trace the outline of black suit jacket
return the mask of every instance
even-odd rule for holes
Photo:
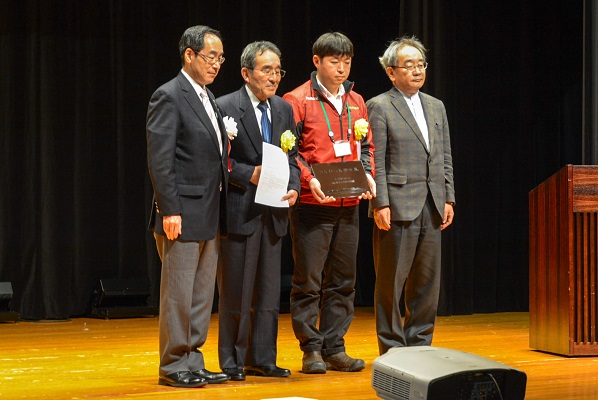
[[[228,192],[228,232],[241,235],[249,235],[254,232],[261,216],[268,207],[254,202],[257,186],[249,182],[255,167],[262,164],[262,137],[256,117],[255,111],[244,85],[237,91],[218,98],[217,103],[223,115],[233,118],[237,123],[238,134],[231,142],[230,158],[231,168]],[[272,144],[280,147],[280,137],[284,131],[289,130],[296,136],[292,107],[288,103],[278,96],[274,96],[268,100],[271,108],[272,130]],[[270,207],[274,227],[278,236],[282,237],[287,233],[288,217],[288,208],[282,208]],[[290,175],[288,190],[294,189],[299,193],[300,188],[299,177],[299,170],[296,159],[297,151],[297,145],[288,152]]]
[[[226,189],[228,177],[227,162],[227,138],[221,115],[218,111],[213,94],[208,89],[208,93],[217,114],[223,146],[222,155],[220,152],[217,134],[199,97],[186,77],[180,72],[177,77],[158,88],[152,96],[148,108],[146,132],[147,138],[147,155],[149,171],[154,190],[154,202],[149,226],[159,234],[164,235],[162,217],[177,214],[182,215],[182,233],[179,238],[183,240],[210,240],[216,237],[220,221],[224,221]],[[220,225],[221,231],[226,229],[226,225]]]

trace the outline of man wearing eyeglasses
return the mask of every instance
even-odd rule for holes
[[[292,372],[276,365],[281,276],[281,252],[282,238],[287,234],[288,220],[288,207],[273,207],[255,203],[255,197],[262,166],[262,150],[264,142],[280,147],[283,131],[294,136],[295,127],[291,105],[275,94],[285,71],[281,69],[281,53],[277,46],[267,41],[257,41],[246,46],[241,56],[241,75],[245,83],[239,90],[219,98],[217,102],[224,115],[235,120],[238,133],[230,139],[230,160],[231,168],[228,191],[228,237],[222,240],[218,271],[219,305],[219,339],[218,343],[220,367],[234,380],[245,381],[245,375],[252,375],[272,377],[288,377]],[[290,176],[286,194],[279,200],[291,206],[295,204],[300,189],[299,180],[299,169],[296,162],[297,146],[293,145],[287,152]]]
[[[439,296],[441,265],[441,231],[453,222],[455,197],[449,128],[445,108],[441,101],[420,91],[426,79],[426,49],[416,37],[405,37],[391,43],[379,61],[393,85],[392,89],[368,101],[367,105],[375,146],[377,197],[369,200],[375,222],[373,238],[373,253],[376,272],[375,299],[376,326],[380,355],[394,347],[428,345],[432,342]],[[405,311],[404,324],[398,301],[404,293]]]
[[[356,272],[356,261],[359,238],[359,200],[375,197],[373,151],[371,131],[367,127],[367,111],[363,98],[353,90],[353,83],[348,80],[354,53],[353,43],[342,33],[332,32],[321,35],[314,44],[312,60],[316,69],[307,82],[282,97],[292,105],[299,138],[298,159],[301,171],[301,185],[300,200],[291,213],[291,231],[294,261],[291,296],[291,312],[293,328],[303,354],[302,371],[307,374],[320,374],[330,370],[353,372],[364,370],[365,360],[349,356],[346,352],[344,337],[353,319]],[[335,198],[323,192],[319,181],[312,172],[311,164],[351,161],[361,160],[368,177],[370,190],[357,197]],[[355,129],[357,120],[366,127],[362,130]]]
[[[214,81],[224,60],[221,33],[206,26],[195,26],[187,29],[180,39],[179,46],[182,69],[176,77],[156,90],[149,101],[146,126],[148,167],[154,191],[150,227],[154,232],[158,252],[162,262],[160,293],[159,339],[160,362],[159,369],[159,384],[177,387],[200,387],[210,383],[220,383],[229,380],[227,374],[206,371],[201,347],[206,342],[214,293],[220,233],[225,233],[226,191],[228,177],[227,138],[225,129],[213,95],[206,87]]]

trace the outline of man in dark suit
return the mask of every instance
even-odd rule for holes
[[[375,146],[377,197],[370,200],[375,223],[373,239],[374,262],[376,271],[375,302],[377,332],[380,355],[393,347],[431,344],[435,323],[439,295],[441,264],[441,230],[452,224],[454,213],[453,209],[455,198],[449,128],[444,105],[441,101],[419,91],[425,80],[427,64],[425,56],[426,50],[420,41],[413,37],[405,37],[390,44],[380,61],[393,85],[392,89],[368,101],[367,106]],[[398,304],[404,290],[406,312],[404,324]]]
[[[287,234],[288,218],[288,209],[262,205],[255,202],[256,189],[260,179],[263,141],[269,142],[287,152],[290,177],[286,194],[280,200],[291,206],[296,202],[300,188],[299,179],[299,169],[296,162],[297,146],[290,148],[281,145],[283,131],[294,142],[295,125],[291,106],[275,94],[284,72],[281,68],[280,51],[272,42],[260,41],[248,44],[241,55],[241,74],[246,84],[238,90],[220,98],[216,101],[225,116],[233,118],[238,127],[236,137],[231,135],[230,161],[231,165],[228,193],[228,237],[222,240],[218,273],[219,303],[219,359],[221,368],[234,380],[244,380],[246,374],[275,377],[285,377],[291,374],[288,369],[279,368],[276,364],[279,303],[280,299],[281,252],[282,237]]]
[[[154,191],[154,202],[150,228],[154,230],[157,247],[162,263],[160,295],[159,340],[160,353],[159,384],[180,387],[199,387],[211,383],[219,383],[230,379],[226,374],[206,371],[201,350],[207,337],[214,292],[219,244],[219,226],[225,214],[226,186],[228,177],[227,162],[227,136],[213,96],[205,86],[212,83],[224,61],[220,32],[205,26],[194,26],[185,31],[179,42],[182,70],[176,77],[156,90],[150,100],[147,117],[147,154],[149,171]]]

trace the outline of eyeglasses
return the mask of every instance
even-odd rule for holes
[[[420,70],[422,71],[427,69],[428,65],[427,61],[423,63],[418,63],[417,65],[397,66],[389,66],[393,68],[398,68],[405,69],[410,72],[412,72],[416,69]]]
[[[265,75],[272,76],[272,75],[277,76],[284,77],[286,73],[286,71],[281,69],[274,69],[270,67],[265,67],[260,70],[258,69],[248,68],[255,71],[259,71]]]
[[[201,56],[204,60],[204,61],[210,65],[214,65],[217,61],[219,64],[223,64],[225,60],[225,58],[221,56],[222,57],[207,56],[199,52],[194,50],[195,54]]]

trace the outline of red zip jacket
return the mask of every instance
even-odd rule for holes
[[[344,81],[343,111],[340,115],[334,106],[324,95],[318,85],[315,70],[311,75],[311,79],[282,97],[292,105],[299,139],[299,148],[297,160],[301,171],[300,181],[301,185],[300,202],[306,204],[314,204],[333,207],[352,206],[359,204],[359,198],[351,198],[339,199],[334,202],[321,204],[314,198],[309,187],[309,182],[314,176],[310,166],[314,164],[358,160],[354,129],[355,122],[362,118],[368,121],[367,109],[363,98],[358,94],[352,91],[353,83],[348,81]],[[374,161],[374,149],[371,130],[368,125],[368,133],[361,141],[361,161],[366,172],[374,176],[375,172]],[[323,102],[333,132],[335,141],[346,140],[349,135],[352,154],[344,157],[336,157],[332,141],[328,133],[328,125],[319,99]],[[349,120],[347,109],[347,103],[351,114],[351,127],[348,126]]]

